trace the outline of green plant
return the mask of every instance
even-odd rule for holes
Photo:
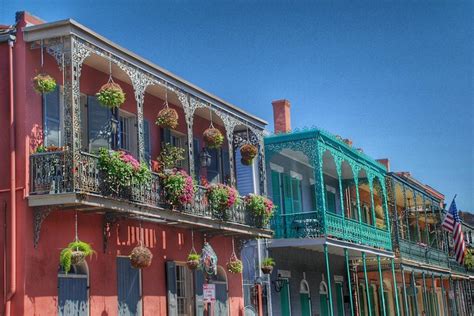
[[[102,105],[111,108],[117,108],[121,106],[125,101],[125,94],[120,86],[114,82],[110,81],[102,86],[99,91],[96,95],[98,102]]]
[[[51,75],[43,74],[38,74],[33,78],[34,88],[38,93],[44,94],[49,93],[55,90],[57,85],[55,79],[50,76]]]
[[[179,162],[185,159],[184,155],[185,153],[185,149],[171,145],[170,143],[162,143],[162,146],[160,154],[157,159],[161,168],[164,169],[171,169],[177,167],[178,162]]]
[[[199,261],[200,259],[200,255],[196,253],[190,253],[187,258],[188,261]]]
[[[269,257],[268,257],[264,259],[263,258],[261,265],[263,267],[274,267],[276,263],[275,262],[273,258]]]
[[[467,249],[466,252],[464,260],[464,266],[468,269],[474,269],[474,255],[471,249]]]
[[[204,131],[203,136],[204,141],[206,146],[207,147],[211,149],[216,149],[221,147],[223,143],[224,139],[224,137],[220,131],[212,126],[211,126]]]
[[[187,265],[189,269],[194,270],[199,267],[201,256],[194,251],[194,247],[193,250],[188,254],[187,261]]]
[[[151,173],[146,164],[140,163],[131,155],[123,151],[110,151],[102,147],[99,151],[99,158],[98,165],[99,169],[103,174],[103,181],[107,184],[109,189],[118,195],[124,187],[125,188],[135,184],[142,184],[150,180],[151,176]]]
[[[187,174],[184,170],[173,169],[171,172],[165,172],[159,175],[162,179],[165,196],[166,201],[172,205],[176,206],[179,205],[183,205],[191,203],[193,199],[195,190],[193,181],[192,177]]]
[[[165,107],[159,111],[155,124],[159,126],[165,128],[175,129],[178,125],[178,121],[179,117],[177,111],[174,109],[167,107]]]
[[[241,161],[243,165],[251,165],[254,159],[257,155],[258,154],[258,150],[257,147],[251,144],[245,144],[240,148],[241,156]]]
[[[262,225],[267,225],[270,219],[273,215],[275,206],[271,200],[263,196],[254,194],[250,194],[245,197],[245,201],[247,204],[247,208],[249,209],[256,219],[260,220]]]
[[[226,210],[230,208],[236,203],[238,198],[238,194],[237,190],[229,186],[222,184],[212,184],[207,187],[206,195],[209,203],[210,208],[214,211],[222,213]]]
[[[90,244],[79,240],[77,240],[67,244],[69,245],[60,252],[60,264],[62,268],[66,274],[70,271],[72,265],[80,264],[86,257],[90,257],[96,252],[92,248]]]
[[[232,257],[226,265],[229,272],[234,273],[242,273],[243,269],[243,265],[241,260],[240,260],[236,257]]]

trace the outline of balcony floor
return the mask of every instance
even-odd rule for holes
[[[47,207],[51,209],[64,209],[73,208],[83,212],[103,213],[110,212],[131,217],[140,217],[141,219],[181,228],[194,228],[202,232],[210,235],[247,236],[250,238],[272,238],[272,230],[258,228],[236,223],[218,220],[167,209],[161,207],[142,204],[121,199],[88,193],[60,193],[58,194],[30,195],[28,198],[30,207]]]

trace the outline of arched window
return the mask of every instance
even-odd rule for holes
[[[311,316],[311,304],[310,291],[308,282],[304,279],[300,282],[300,303],[301,307],[300,312],[301,310],[301,316]]]

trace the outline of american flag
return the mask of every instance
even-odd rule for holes
[[[442,227],[453,234],[454,244],[454,251],[457,263],[463,264],[464,260],[465,252],[465,246],[464,235],[462,231],[462,227],[455,201],[454,197],[453,200],[446,215],[442,224]]]

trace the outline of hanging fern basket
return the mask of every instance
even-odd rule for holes
[[[203,136],[204,142],[207,148],[213,149],[217,149],[221,147],[223,143],[224,139],[224,137],[220,131],[216,128],[212,126],[211,126],[204,131]]]
[[[194,251],[190,251],[192,252],[188,255],[186,264],[190,270],[194,270],[198,268],[200,263],[201,256]]]
[[[109,108],[119,108],[125,101],[125,94],[120,86],[111,80],[105,84],[101,87],[99,91],[96,95],[98,102],[102,105]]]
[[[33,82],[34,88],[36,92],[42,94],[46,94],[51,92],[55,90],[57,85],[55,79],[49,75],[47,74],[38,74],[33,78]]]
[[[85,259],[86,257],[91,256],[95,253],[90,244],[77,240],[68,244],[68,246],[61,251],[60,256],[60,264],[63,270],[66,274],[70,271],[72,266],[81,264]]]
[[[139,245],[133,249],[130,255],[131,266],[137,269],[141,269],[149,267],[151,265],[153,256],[150,250],[146,247],[142,245]]]
[[[167,107],[165,107],[159,111],[155,124],[163,128],[174,129],[178,126],[178,122],[179,118],[178,112],[174,109]]]
[[[241,163],[244,165],[251,165],[253,162],[258,153],[258,151],[257,147],[251,144],[245,144],[240,148],[241,158]]]

